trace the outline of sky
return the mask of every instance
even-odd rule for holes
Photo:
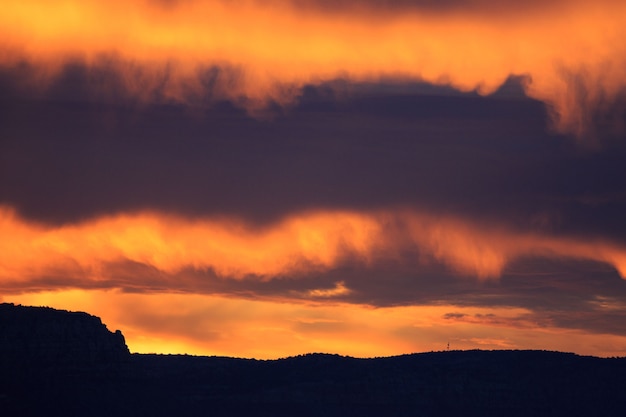
[[[183,353],[269,359],[313,352],[369,357],[449,349],[546,349],[600,356],[626,356],[626,43],[626,5],[623,1],[455,0],[229,0],[7,0],[0,15],[0,301],[84,311],[100,316],[110,330],[121,329],[132,352]]]

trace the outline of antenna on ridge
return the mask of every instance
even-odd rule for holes
[[[451,350],[450,349],[450,344],[448,341],[447,346],[447,351]]]

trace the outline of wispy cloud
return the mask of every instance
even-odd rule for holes
[[[57,277],[51,280],[52,288],[57,278],[64,275],[63,285],[87,288],[109,282],[114,286],[129,286],[137,289],[148,288],[165,278],[171,290],[177,290],[176,282],[168,282],[166,276],[172,276],[186,269],[212,271],[220,277],[239,280],[251,276],[262,280],[303,276],[318,271],[327,271],[350,262],[369,264],[383,261],[412,262],[416,268],[431,262],[441,263],[453,271],[483,280],[498,278],[509,262],[528,256],[585,259],[608,263],[626,277],[626,250],[618,244],[518,232],[494,225],[474,224],[470,221],[403,210],[372,212],[319,211],[292,215],[273,224],[262,227],[248,225],[243,221],[212,219],[187,219],[177,216],[155,213],[119,214],[57,227],[39,225],[22,220],[11,209],[5,208],[0,212],[0,274],[3,286],[28,289],[30,279],[37,278],[37,286],[44,284],[40,277]],[[120,265],[124,262],[146,266],[162,273],[161,279],[146,275],[126,284],[114,281],[115,269],[109,270],[110,265]]]
[[[553,111],[555,126],[562,131],[588,137],[599,122],[619,128],[626,75],[625,51],[622,40],[626,35],[626,6],[615,1],[583,2],[560,2],[546,7],[533,2],[528,12],[505,12],[516,8],[510,2],[497,13],[480,2],[450,4],[434,13],[426,7],[388,7],[380,15],[375,1],[341,12],[314,2],[304,9],[299,3],[260,2],[186,1],[180,2],[62,1],[24,0],[5,3],[0,22],[2,61],[5,66],[27,61],[53,75],[68,62],[79,61],[95,67],[104,65],[120,74],[118,79],[131,94],[150,100],[156,97],[185,101],[208,95],[229,99],[253,111],[263,108],[270,101],[287,104],[297,98],[303,85],[343,78],[353,81],[373,81],[386,77],[400,81],[421,80],[434,84],[449,85],[462,91],[478,90],[485,95],[494,91],[512,74],[527,76],[526,94],[545,102]]]

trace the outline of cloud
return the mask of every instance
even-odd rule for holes
[[[494,223],[513,224],[516,228],[542,233],[600,237],[624,243],[626,224],[621,219],[626,206],[626,177],[622,175],[626,143],[618,141],[593,152],[579,152],[567,137],[550,135],[545,129],[545,113],[540,102],[520,97],[519,90],[484,97],[421,84],[406,92],[405,86],[373,85],[350,86],[352,97],[333,99],[334,94],[324,88],[307,87],[299,105],[272,121],[254,120],[226,103],[212,109],[191,110],[183,105],[138,105],[124,100],[103,102],[89,98],[87,69],[78,65],[58,79],[45,101],[18,95],[13,87],[21,78],[15,71],[0,76],[0,167],[0,201],[17,209],[26,218],[58,225],[113,214],[153,210],[193,217],[235,216],[257,224],[272,222],[296,212],[311,210],[362,210],[402,206]],[[508,85],[520,88],[513,79]]]
[[[91,288],[114,287],[150,290],[152,286],[180,290],[202,291],[202,283],[178,284],[173,278],[185,270],[209,271],[222,278],[240,280],[252,277],[264,281],[288,277],[301,277],[351,264],[372,265],[382,262],[408,263],[417,269],[432,262],[445,265],[449,271],[483,280],[498,278],[509,263],[524,257],[570,258],[592,260],[609,264],[624,278],[626,274],[626,248],[608,241],[554,237],[516,231],[499,226],[473,223],[467,220],[423,213],[412,210],[392,210],[371,212],[323,211],[293,214],[275,223],[263,226],[254,226],[237,219],[187,219],[177,216],[150,212],[119,214],[56,227],[27,222],[6,207],[0,211],[0,277],[3,288],[28,290],[59,287]],[[126,265],[135,265],[155,271],[132,278],[131,274],[119,274]],[[338,284],[334,290],[312,290],[310,296],[347,294],[347,289]],[[117,281],[125,275],[131,282]]]
[[[446,319],[461,319],[467,316],[466,314],[462,313],[447,313],[443,316],[445,320]]]
[[[423,4],[417,3],[411,9],[388,7],[382,16],[375,13],[377,2],[367,3],[356,13],[330,13],[323,5],[304,11],[297,6],[274,2],[119,2],[73,1],[60,3],[38,0],[10,1],[5,7],[0,23],[2,62],[8,66],[27,61],[54,76],[69,62],[84,62],[93,68],[105,66],[119,74],[118,81],[130,94],[146,100],[158,99],[184,101],[202,100],[208,93],[219,99],[228,99],[255,112],[267,107],[272,102],[287,105],[300,96],[302,86],[342,78],[355,82],[374,81],[387,77],[401,81],[420,80],[439,85],[449,85],[461,91],[477,90],[484,94],[492,93],[512,74],[529,76],[526,91],[530,96],[542,100],[553,110],[555,127],[561,131],[583,136],[591,134],[598,117],[589,117],[589,113],[603,115],[602,122],[618,128],[622,119],[621,106],[615,107],[623,98],[626,62],[624,45],[626,6],[618,2],[562,2],[549,7],[532,6],[530,12],[493,14],[480,2],[458,3],[459,7],[441,7],[437,14],[425,13]],[[95,86],[102,81],[94,77]]]
[[[337,282],[333,288],[327,289],[313,289],[308,291],[307,295],[314,298],[329,298],[348,294],[352,291],[348,288],[347,288],[344,282]]]

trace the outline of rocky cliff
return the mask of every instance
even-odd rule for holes
[[[0,305],[0,365],[18,365],[23,363],[86,364],[121,361],[130,356],[123,336],[119,330],[115,332],[109,331],[99,318],[82,312],[71,312],[44,307],[29,307],[4,303]]]

